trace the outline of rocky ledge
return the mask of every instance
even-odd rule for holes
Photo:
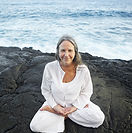
[[[41,106],[43,104],[44,100],[43,96],[41,95],[40,88],[43,70],[46,63],[55,60],[54,53],[43,53],[40,51],[34,50],[31,48],[25,48],[21,49],[17,47],[0,47],[0,133],[32,133],[29,128],[29,124],[32,118],[36,112]],[[68,119],[65,122],[66,128],[65,133],[130,133],[132,130],[132,60],[127,61],[123,60],[113,59],[107,59],[93,56],[87,53],[81,53],[83,60],[90,70],[93,81],[94,87],[94,93],[91,99],[92,101],[101,107],[106,116],[104,124],[97,129],[83,127],[74,123]]]

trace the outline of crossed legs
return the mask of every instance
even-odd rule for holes
[[[48,106],[44,104],[42,107],[45,107],[45,111],[42,111],[38,110],[38,111],[33,118],[30,124],[30,127],[33,132],[52,133],[56,133],[65,131],[64,130],[64,116],[59,115],[55,113],[53,109]],[[96,128],[100,126],[103,122],[105,117],[103,113],[100,108],[96,105],[94,103],[90,102],[87,108],[84,108],[80,110],[78,110],[68,115],[69,118],[76,123],[83,126],[87,127],[91,127]]]

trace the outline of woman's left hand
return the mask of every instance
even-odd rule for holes
[[[74,106],[70,107],[67,107],[64,109],[65,115],[71,114],[73,112],[77,110],[78,109]]]

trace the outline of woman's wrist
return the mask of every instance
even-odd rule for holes
[[[74,105],[72,106],[75,111],[77,110],[77,106],[76,108]]]

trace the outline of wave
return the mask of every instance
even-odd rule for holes
[[[132,11],[117,11],[113,10],[113,11],[95,10],[89,10],[79,11],[75,11],[69,10],[68,12],[68,10],[56,12],[48,11],[42,11],[44,10],[37,11],[29,10],[31,11],[27,10],[29,11],[16,11],[12,13],[5,14],[1,12],[0,14],[0,18],[2,19],[6,19],[9,18],[7,19],[18,18],[53,18],[70,17],[74,18],[83,17],[115,17],[132,18]]]
[[[75,17],[81,16],[84,17],[82,16],[87,17],[132,17],[132,11],[128,12],[129,11],[113,11],[115,10],[111,11],[97,10],[86,10],[82,12],[72,13],[69,14],[70,16]]]

